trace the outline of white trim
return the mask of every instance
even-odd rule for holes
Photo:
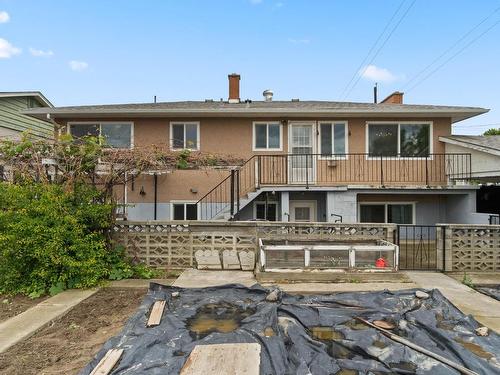
[[[315,200],[291,200],[289,201],[290,213],[290,221],[295,222],[295,220],[296,222],[294,209],[301,206],[302,204],[305,208],[306,206],[310,208],[311,208],[311,220],[308,222],[314,222],[318,221],[317,214],[317,201]]]
[[[283,126],[281,122],[277,121],[252,121],[252,151],[255,152],[280,151],[283,151]],[[269,125],[279,125],[279,144],[280,142],[279,148],[271,148],[267,147],[269,142]],[[266,148],[256,148],[256,125],[266,125]]]
[[[171,151],[180,151],[185,150],[196,151],[200,151],[200,147],[201,143],[200,138],[200,121],[171,121],[169,128],[169,147]],[[173,148],[173,125],[183,125],[184,131],[184,146],[186,146],[186,125],[196,125],[197,137],[197,144],[195,149],[186,147],[180,148]]]
[[[335,138],[334,137],[334,125],[340,124],[344,124],[345,134],[345,143],[344,147],[345,151],[344,152],[346,155],[342,157],[335,156],[335,160],[347,160],[349,151],[348,143],[349,133],[349,125],[347,120],[327,120],[323,121],[318,119],[317,124],[317,131],[318,137],[317,146],[317,150],[319,160],[331,160],[332,157],[322,155],[321,142],[321,124],[328,124],[333,125],[332,132],[332,146],[333,154],[335,154],[334,145]]]
[[[381,157],[383,158],[403,159],[407,158],[416,159],[424,159],[432,160],[434,156],[432,156],[434,147],[433,130],[433,121],[365,121],[365,144],[366,160],[379,160],[380,157],[370,157],[369,154],[370,153],[369,146],[369,125],[397,125],[397,156],[391,156]],[[400,138],[400,125],[406,125],[404,124],[415,125],[429,125],[429,157],[405,156],[400,156],[401,151]]]
[[[256,220],[257,220],[257,205],[260,204],[264,204],[265,206],[266,202],[264,201],[260,200],[258,201],[254,201],[253,204],[253,219]],[[279,208],[279,202],[277,201],[268,201],[267,204],[273,204],[276,206],[275,209],[275,214],[276,220],[274,221],[279,221],[279,214],[278,216]],[[266,221],[268,220],[266,219],[265,219]]]
[[[371,202],[358,202],[357,219],[357,223],[361,223],[360,219],[361,213],[361,205],[384,205],[384,223],[388,223],[388,205],[412,205],[412,222],[407,225],[415,225],[416,221],[416,203],[418,202],[412,201],[378,201],[374,202],[370,201]]]
[[[129,150],[134,148],[134,137],[135,131],[134,133],[135,123],[132,121],[72,121],[66,123],[66,134],[71,135],[70,128],[73,125],[98,125],[99,129],[99,135],[101,138],[102,134],[101,125],[104,124],[118,124],[120,125],[127,124],[131,125],[130,144]],[[122,148],[114,148],[117,149],[124,149]]]
[[[196,205],[197,209],[197,216],[196,220],[200,220],[200,208],[198,204],[197,206],[197,201],[187,200],[172,200],[169,202],[170,212],[170,220],[174,220],[174,212],[173,208],[174,204],[183,204],[184,206],[184,218],[187,218],[186,217],[186,206],[187,204]],[[188,220],[184,219],[184,222]]]

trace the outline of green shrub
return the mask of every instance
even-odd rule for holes
[[[37,184],[19,185],[0,183],[0,293],[12,294],[21,293],[36,297],[47,293],[54,294],[68,288],[82,288],[95,286],[104,278],[108,278],[112,268],[108,247],[107,232],[111,226],[113,206],[109,204],[94,204],[99,192],[90,187],[77,187],[71,192],[64,191],[62,186]]]

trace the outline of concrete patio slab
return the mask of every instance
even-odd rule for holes
[[[188,288],[198,288],[223,285],[228,284],[241,284],[248,287],[257,283],[257,282],[252,271],[215,271],[191,269],[187,269],[181,274],[173,284],[173,286]]]
[[[125,279],[123,280],[113,281],[107,285],[108,287],[117,288],[149,288],[150,283],[156,283],[164,285],[172,285],[176,279]]]
[[[497,301],[466,286],[453,278],[441,273],[435,272],[411,271],[407,271],[408,277],[420,287],[426,289],[432,289],[436,288],[440,290],[442,294],[464,313],[473,315],[476,320],[493,330],[500,333],[500,301]]]
[[[5,321],[0,324],[0,354],[12,346],[36,333],[40,329],[50,322],[63,315],[76,305],[82,301],[96,293],[98,289],[91,289],[87,290],[71,290],[65,291],[42,302],[20,314]]]
[[[473,284],[478,285],[500,285],[500,272],[467,272],[466,274],[468,278],[472,280]],[[445,274],[449,276],[460,282],[462,281],[464,276],[464,272],[450,272]]]

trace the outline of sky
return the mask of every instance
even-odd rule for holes
[[[378,81],[379,99],[397,90],[405,92],[405,103],[477,106],[491,109],[489,113],[454,125],[454,134],[479,134],[491,127],[500,128],[500,0],[351,0],[212,0],[208,1],[192,0],[120,0],[0,0],[0,91],[39,90],[57,106],[141,102],[152,102],[154,95],[160,101],[227,99],[227,74],[234,72],[241,74],[241,99],[262,100],[262,90],[273,89],[275,100],[338,100],[368,102],[373,101],[373,84]]]

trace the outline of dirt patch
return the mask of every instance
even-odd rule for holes
[[[23,312],[41,302],[47,298],[47,297],[32,299],[26,296],[20,295],[13,297],[9,297],[4,295],[0,295],[0,322],[15,316]]]
[[[127,289],[106,288],[101,290],[75,307],[66,315],[46,327],[30,338],[16,345],[0,355],[0,374],[48,375],[57,374],[76,374],[88,363],[107,340],[119,332],[129,317],[135,312],[146,293],[146,289],[125,288]]]

